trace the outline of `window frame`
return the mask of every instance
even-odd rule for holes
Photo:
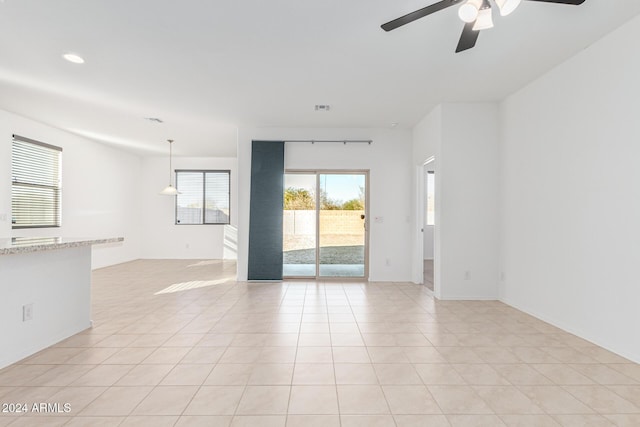
[[[175,200],[174,225],[187,226],[208,226],[231,225],[231,170],[227,169],[174,169],[176,188],[179,192],[178,183],[178,174],[182,172],[189,173],[202,173],[203,177],[202,198],[202,223],[182,223],[178,222],[178,197],[176,194]],[[228,192],[227,190],[229,204],[228,222],[205,222],[206,214],[205,216],[206,206],[206,173],[226,173],[228,177]]]
[[[60,228],[62,225],[62,193],[63,189],[62,184],[62,158],[63,148],[58,146],[53,145],[15,134],[12,134],[11,175],[11,187],[12,189],[10,197],[11,203],[11,226],[13,230],[22,229]],[[57,224],[51,225],[15,225],[13,212],[14,206],[13,185],[19,181],[14,181],[13,174],[14,152],[13,153],[14,145],[16,141],[33,145],[59,152],[58,167],[58,186],[35,185],[39,187],[51,189],[56,191],[56,197],[53,205],[55,210],[55,217],[57,220]],[[21,183],[24,185],[28,183]]]

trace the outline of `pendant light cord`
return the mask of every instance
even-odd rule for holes
[[[169,186],[172,186],[172,146],[173,140],[169,139],[168,141],[170,146],[170,160],[169,177]]]

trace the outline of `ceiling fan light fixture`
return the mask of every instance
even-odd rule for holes
[[[501,16],[506,16],[510,14],[521,4],[522,0],[495,0],[496,4],[497,4],[500,11]]]
[[[490,7],[488,8],[484,8],[479,10],[478,16],[473,27],[473,30],[476,31],[484,30],[492,28],[494,27],[492,16],[492,11]]]
[[[461,20],[466,23],[470,23],[475,21],[477,19],[480,8],[482,5],[482,0],[469,0],[461,5],[458,11],[458,15]]]

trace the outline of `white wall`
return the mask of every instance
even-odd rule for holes
[[[2,275],[0,282],[0,322],[2,333],[2,351],[0,351],[0,369],[90,327],[91,295],[91,246],[85,246],[22,254],[4,255],[0,257],[0,271]],[[32,320],[23,321],[23,306],[28,304],[32,305]]]
[[[637,268],[640,257],[640,190],[638,170],[640,155],[640,58],[637,54],[636,41],[640,39],[640,16],[636,18],[505,100],[501,107],[503,135],[501,147],[502,193],[501,261],[505,279],[501,286],[503,301],[640,363],[640,341],[638,337],[640,289]]]
[[[234,254],[229,254],[224,251],[224,241],[225,231],[229,227],[222,225],[175,225],[175,197],[159,195],[160,191],[168,185],[169,173],[168,157],[151,157],[143,159],[141,172],[142,180],[142,237],[141,258],[150,259],[212,259],[235,258]],[[230,221],[234,227],[237,223],[238,214],[237,199],[237,160],[233,158],[197,158],[173,157],[173,169],[216,170],[231,170],[231,190]],[[175,175],[172,180],[175,186]]]
[[[436,297],[444,299],[498,299],[498,236],[498,111],[497,104],[481,103],[477,104],[443,104],[432,112],[413,130],[413,163],[417,166],[430,156],[435,156],[436,186],[436,213],[434,265],[434,290]],[[414,240],[414,280],[422,266],[422,253],[418,245],[424,244],[423,237],[418,234],[420,225],[416,224]],[[417,176],[414,182],[423,180],[423,168],[415,167]]]
[[[410,244],[411,212],[411,132],[404,130],[378,129],[330,129],[240,128],[239,133],[238,153],[239,175],[239,216],[238,223],[239,237],[238,274],[239,280],[246,280],[247,270],[250,188],[251,140],[331,139],[371,139],[375,141],[370,145],[363,144],[305,143],[287,143],[285,149],[285,167],[289,169],[370,169],[370,219],[379,216],[384,218],[383,224],[370,220],[370,281],[409,281],[411,276]]]
[[[138,157],[7,112],[0,110],[0,197],[0,237],[31,236],[96,237],[125,237],[123,244],[93,246],[92,267],[97,268],[139,258],[140,240],[140,203],[138,199],[140,162]],[[63,148],[62,167],[62,227],[46,229],[11,230],[11,146],[12,134],[16,134]]]

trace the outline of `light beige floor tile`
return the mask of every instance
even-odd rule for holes
[[[624,386],[608,386],[608,388],[620,396],[629,401],[638,407],[640,407],[640,385],[628,385]]]
[[[332,363],[333,359],[332,348],[327,346],[328,347],[298,347],[297,353],[295,359],[296,363]]]
[[[94,365],[102,363],[111,357],[119,351],[119,348],[87,348],[78,353],[73,357],[65,361],[66,364],[77,365]]]
[[[465,385],[466,382],[453,366],[448,364],[416,364],[415,369],[425,385]]]
[[[333,361],[336,363],[370,363],[371,361],[366,347],[333,347]]]
[[[185,364],[212,364],[217,363],[226,350],[226,347],[194,347],[181,359],[180,363]]]
[[[154,350],[153,348],[145,347],[136,348],[132,347],[127,347],[119,350],[114,354],[103,362],[101,363],[108,364],[136,364],[140,363],[150,355]]]
[[[559,422],[561,426],[566,427],[613,427],[614,425],[608,420],[602,416],[598,415],[555,415],[554,418]]]
[[[615,385],[636,384],[637,382],[631,378],[603,364],[568,364],[569,367],[579,372],[590,379],[594,382],[603,385]]]
[[[117,417],[113,416],[107,417],[91,417],[78,416],[71,418],[65,426],[78,427],[116,427],[120,425],[125,419],[125,417]]]
[[[587,385],[594,384],[594,381],[565,364],[533,364],[532,367],[549,379],[554,383],[558,385]]]
[[[178,364],[164,378],[160,384],[163,385],[202,385],[211,372],[214,366],[213,365],[199,364]]]
[[[291,385],[293,376],[293,370],[294,366],[292,363],[286,364],[276,364],[272,363],[270,364],[257,364],[253,366],[252,372],[248,382],[249,385]]]
[[[308,334],[302,333],[299,335],[298,346],[301,347],[327,347],[331,346],[331,338],[329,333],[312,333]]]
[[[336,383],[345,385],[372,384],[378,384],[378,379],[372,364],[364,364],[352,363],[338,364],[337,362],[334,366],[336,379]]]
[[[458,364],[450,366],[459,373],[467,384],[472,385],[509,385],[510,383],[495,370],[491,365],[483,364]]]
[[[111,387],[83,409],[79,414],[83,416],[125,416],[130,414],[135,408],[151,391],[152,387]]]
[[[447,417],[452,427],[493,427],[506,426],[499,417],[495,415],[448,415]]]
[[[438,352],[446,359],[448,363],[456,364],[473,363],[485,363],[485,360],[478,355],[474,350],[470,348],[458,347],[437,347]]]
[[[518,386],[519,390],[540,407],[549,414],[591,414],[595,411],[585,405],[561,387],[557,386]]]
[[[177,416],[150,416],[146,415],[144,416],[131,416],[127,417],[119,427],[173,427],[177,421],[179,417]]]
[[[364,346],[364,341],[359,333],[331,333],[331,342],[333,347],[349,347]]]
[[[396,425],[392,416],[390,415],[344,415],[340,417],[342,427],[395,427]]]
[[[33,379],[42,375],[56,366],[54,365],[13,365],[3,369],[0,373],[0,386],[21,386],[28,385]]]
[[[401,386],[385,385],[382,388],[392,413],[395,414],[438,414],[442,413],[432,396],[425,386],[413,386],[405,385]]]
[[[153,386],[158,385],[167,374],[173,369],[174,365],[139,365],[134,367],[117,381],[116,385],[121,386],[146,386],[144,385]]]
[[[20,427],[59,427],[64,425],[72,418],[66,417],[36,417],[25,416],[17,419],[10,425]]]
[[[340,421],[340,417],[337,415],[287,415],[286,427],[341,427]]]
[[[385,398],[381,387],[374,385],[340,385],[337,387],[338,393],[338,397],[341,414],[389,414],[390,411]]]
[[[297,347],[293,346],[281,346],[279,347],[266,347],[262,348],[261,352],[256,362],[261,363],[277,364],[294,363],[295,361]]]
[[[110,386],[114,384],[131,371],[135,367],[132,365],[100,365],[85,374],[71,384],[75,386]]]
[[[338,404],[335,386],[293,386],[291,389],[291,396],[288,410],[289,414],[311,414],[315,415],[330,414],[338,414]]]
[[[617,426],[620,427],[635,427],[640,426],[640,414],[617,414],[613,415],[604,415],[607,419]]]
[[[226,364],[248,364],[255,363],[259,359],[261,352],[261,348],[233,347],[228,347],[225,352],[220,358],[219,363]]]
[[[403,351],[411,363],[416,363],[424,364],[439,363],[447,363],[447,360],[433,347],[430,346],[426,347],[407,347],[403,348]]]
[[[444,415],[394,415],[394,419],[397,427],[422,427],[426,426],[431,427],[450,427],[450,423]]]
[[[159,386],[154,388],[142,402],[137,406],[133,412],[134,415],[181,415],[197,391],[198,386]]]
[[[286,416],[268,415],[270,416],[246,416],[235,416],[231,423],[231,427],[252,427],[256,426],[265,427],[285,427],[286,421]]]
[[[377,347],[367,347],[370,358],[373,363],[410,363],[410,362],[407,356],[404,352],[402,348],[398,347]]]
[[[290,386],[247,386],[237,409],[236,414],[241,415],[267,415],[286,414],[290,395]]]
[[[380,384],[387,385],[412,385],[423,384],[412,364],[373,364],[374,368]]]
[[[70,406],[70,412],[67,414],[74,416],[81,412],[85,407],[107,390],[107,387],[65,387],[51,396],[48,400],[50,402],[56,402],[64,405],[68,403]]]
[[[191,402],[184,411],[183,415],[232,415],[234,414],[244,391],[244,387],[240,386],[202,386],[193,398]]]
[[[51,347],[37,353],[22,361],[23,364],[47,365],[60,364],[64,363],[78,354],[84,351],[86,349],[80,348]]]
[[[176,364],[180,362],[184,357],[191,349],[188,347],[159,347],[140,363],[145,364]]]
[[[552,381],[529,365],[523,364],[494,364],[492,366],[498,373],[512,384],[515,385],[553,385]]]
[[[491,414],[493,412],[483,399],[481,399],[475,391],[470,386],[428,386],[428,389],[441,409],[446,414]]]
[[[27,385],[46,386],[67,386],[96,367],[96,365],[55,365],[43,374],[33,379],[34,380],[27,381]]]
[[[332,364],[308,364],[296,363],[293,375],[293,385],[330,385],[335,384],[334,365]]]
[[[510,427],[558,427],[561,425],[548,415],[501,415],[500,417],[505,424]]]
[[[181,416],[175,425],[175,427],[229,427],[232,420],[232,416],[190,416]]]
[[[209,376],[205,380],[204,384],[209,385],[246,385],[248,382],[251,376],[254,364],[219,364],[214,367]]]
[[[195,334],[183,333],[179,333],[174,335],[162,344],[163,347],[191,347],[196,345],[203,339],[205,334]]]
[[[608,366],[640,383],[640,364],[612,364]]]
[[[603,386],[566,386],[563,388],[575,397],[596,411],[602,414],[611,414],[640,413],[640,408],[632,403]]]
[[[474,386],[473,388],[480,397],[486,402],[496,414],[540,414],[545,412],[514,386]]]

